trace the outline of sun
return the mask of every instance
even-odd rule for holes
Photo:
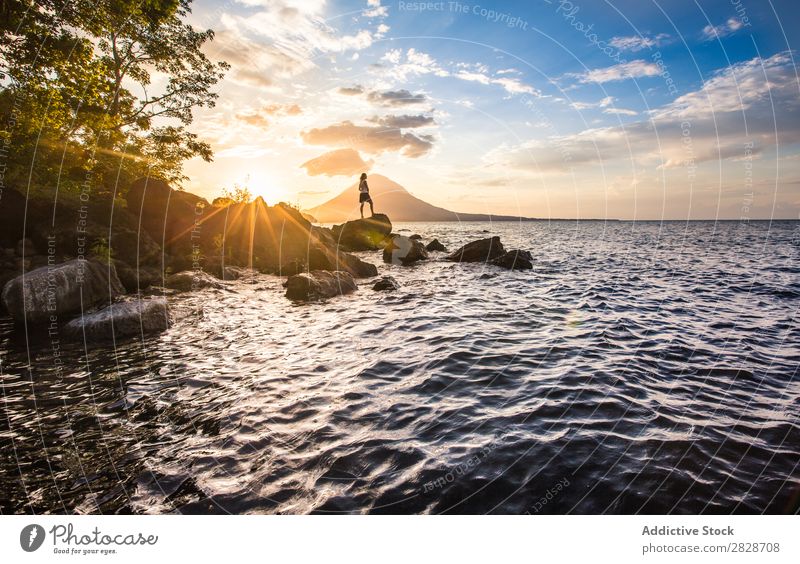
[[[247,185],[252,195],[253,199],[260,197],[269,205],[273,205],[286,200],[286,196],[285,192],[277,182],[269,176],[260,174],[251,174]]]

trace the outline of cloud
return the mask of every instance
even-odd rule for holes
[[[268,116],[293,116],[298,115],[303,112],[299,105],[295,104],[268,104],[258,108],[251,108],[236,113],[234,117],[238,120],[252,126],[263,128],[268,127],[271,123]]]
[[[576,110],[581,110],[599,108],[605,108],[610,106],[615,100],[613,97],[609,96],[595,103],[579,102],[578,101],[570,103],[570,107]]]
[[[352,87],[341,87],[338,89],[338,93],[344,95],[351,96],[360,95],[364,93],[364,89],[361,85],[357,85]]]
[[[379,91],[368,92],[367,99],[372,102],[387,106],[399,106],[423,103],[427,101],[427,97],[423,94],[413,94],[407,90],[403,89],[394,91],[390,90],[381,92]]]
[[[619,115],[634,116],[638,115],[638,112],[629,109],[621,108],[607,108],[602,111],[606,114]]]
[[[429,54],[411,48],[404,52],[400,49],[393,49],[386,52],[380,60],[384,63],[377,68],[382,76],[393,81],[403,83],[408,81],[412,77],[431,74],[441,78],[453,77],[461,80],[475,82],[485,85],[496,85],[502,87],[510,94],[528,94],[540,97],[540,92],[534,87],[524,83],[518,78],[506,76],[512,74],[521,74],[515,69],[502,69],[492,77],[486,65],[461,63],[450,64],[451,70],[444,68]]]
[[[378,154],[389,151],[396,151],[407,157],[416,158],[428,153],[433,147],[434,137],[429,135],[417,135],[410,133],[404,133],[401,129],[381,125],[369,126],[357,125],[349,121],[345,121],[322,128],[315,128],[301,133],[301,137],[304,142],[311,145],[346,146],[371,154]]]
[[[216,33],[214,41],[209,44],[210,54],[231,64],[232,68],[231,78],[235,81],[244,84],[259,87],[273,86],[275,78],[287,78],[313,68],[313,64],[290,55],[253,39],[248,38],[232,30],[223,30]]]
[[[657,65],[643,60],[635,60],[603,68],[591,70],[584,73],[571,73],[568,75],[576,78],[583,83],[601,83],[624,80],[634,78],[653,76],[659,75],[661,71]]]
[[[383,75],[387,78],[397,82],[406,82],[411,77],[431,74],[441,77],[445,77],[451,74],[441,66],[430,54],[424,52],[418,51],[413,47],[404,52],[399,49],[388,50],[381,59],[384,64],[379,67]]]
[[[503,145],[487,153],[485,160],[490,165],[535,173],[566,173],[575,167],[587,165],[607,166],[622,162],[624,166],[667,169],[682,166],[693,166],[722,159],[742,160],[775,148],[800,143],[800,100],[796,75],[789,53],[780,53],[767,58],[757,58],[732,65],[717,72],[696,91],[690,92],[665,105],[649,112],[648,118],[623,125],[589,129],[573,134],[532,140],[512,146]],[[608,107],[605,112],[627,114],[628,110],[618,110]]]
[[[709,24],[703,28],[701,35],[703,40],[708,41],[718,38],[724,37],[732,34],[743,27],[744,25],[741,20],[734,18],[729,18],[725,23],[715,26]]]
[[[362,12],[365,17],[370,18],[384,17],[388,15],[388,11],[386,7],[382,6],[380,0],[368,0],[368,9]]]
[[[642,35],[636,36],[618,36],[611,39],[608,43],[620,51],[627,51],[636,52],[648,48],[660,46],[670,38],[669,34],[662,33],[652,37]]]
[[[206,49],[212,56],[228,61],[232,66],[231,78],[240,83],[260,87],[273,86],[277,79],[290,78],[316,67],[315,59],[321,55],[358,51],[369,47],[387,31],[388,27],[383,24],[371,29],[360,29],[351,34],[344,34],[329,25],[324,18],[325,1],[320,0],[237,0],[252,9],[242,14],[225,12],[220,15],[215,41],[209,43]]]
[[[435,124],[434,118],[429,116],[421,115],[389,115],[387,116],[370,118],[368,121],[388,127],[399,128],[416,128],[428,126]]]
[[[215,152],[215,158],[233,158],[252,159],[262,157],[268,154],[275,154],[272,149],[260,145],[250,144],[240,144],[221,150]]]
[[[324,175],[328,176],[345,175],[349,176],[370,170],[374,161],[364,161],[358,151],[350,148],[333,150],[302,164],[300,168],[305,168],[307,172],[310,176]]]

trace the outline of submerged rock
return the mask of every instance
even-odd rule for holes
[[[384,276],[373,285],[372,289],[376,291],[393,291],[397,290],[401,287],[394,278],[390,276]]]
[[[533,268],[532,262],[533,258],[530,252],[522,250],[511,250],[490,261],[494,265],[509,269],[524,270]]]
[[[76,340],[97,341],[104,341],[140,335],[147,335],[162,332],[169,327],[169,318],[166,298],[160,297],[155,298],[116,302],[96,312],[85,314],[70,321],[63,327],[65,336]]]
[[[426,250],[432,252],[445,252],[447,251],[446,247],[437,239],[435,239],[426,245]]]
[[[347,250],[354,251],[377,250],[383,248],[385,242],[392,230],[391,220],[384,214],[376,214],[370,217],[347,222],[343,224],[334,226],[332,230],[336,244]]]
[[[190,291],[208,288],[214,288],[218,289],[224,287],[219,281],[211,275],[202,271],[197,270],[195,271],[184,271],[168,276],[165,284],[167,288],[183,291]]]
[[[29,323],[44,323],[52,316],[70,315],[88,309],[97,304],[108,303],[125,292],[113,265],[90,260],[75,259],[55,266],[45,266],[26,273],[7,282],[2,293],[2,299],[6,309],[15,321],[22,322],[26,317]]]
[[[385,247],[383,253],[383,260],[388,263],[395,264],[410,265],[420,260],[424,260],[428,258],[428,254],[424,246],[420,240],[407,237],[400,235],[394,235],[390,242]]]
[[[463,246],[459,249],[445,258],[446,260],[458,262],[488,262],[504,254],[505,250],[498,235],[490,238],[482,239],[471,242]]]
[[[310,272],[298,274],[289,277],[286,283],[286,297],[293,300],[304,301],[318,300],[351,293],[357,289],[355,281],[349,273],[341,271],[328,271],[314,270]]]
[[[411,234],[413,235],[409,236],[409,239],[416,240],[421,240],[422,238],[422,236],[418,234]]]

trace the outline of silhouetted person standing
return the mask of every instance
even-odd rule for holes
[[[369,201],[370,211],[371,215],[374,216],[373,202],[370,196],[369,192],[369,188],[367,182],[367,173],[362,173],[360,177],[359,190],[359,198],[361,218],[364,219],[363,211],[364,203]]]

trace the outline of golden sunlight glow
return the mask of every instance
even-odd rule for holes
[[[281,184],[269,175],[258,171],[248,175],[246,180],[242,185],[247,187],[250,191],[253,199],[260,197],[269,205],[274,205],[282,201],[287,201],[287,195]]]

